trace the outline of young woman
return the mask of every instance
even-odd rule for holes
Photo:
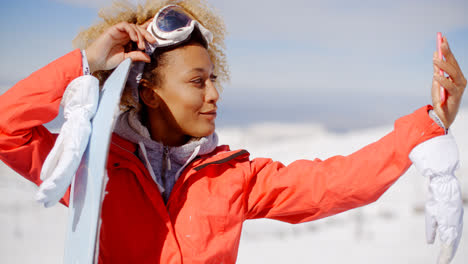
[[[21,81],[0,97],[0,159],[25,177],[40,186],[42,166],[57,138],[42,125],[57,116],[61,99],[75,79],[95,77],[85,76],[89,71],[102,82],[120,62],[129,57],[135,62],[145,62],[144,69],[139,73],[138,63],[134,63],[135,80],[130,79],[121,103],[122,110],[113,135],[107,166],[109,178],[102,210],[99,257],[100,263],[235,263],[243,220],[268,217],[293,224],[318,219],[373,202],[389,188],[411,165],[408,155],[419,144],[444,134],[455,118],[466,83],[446,40],[441,47],[447,61],[434,59],[434,72],[443,69],[451,78],[445,79],[435,74],[432,89],[434,107],[426,106],[396,121],[394,130],[378,141],[348,156],[338,156],[322,161],[299,160],[287,166],[266,158],[249,159],[247,150],[230,150],[228,146],[219,146],[215,130],[215,122],[219,93],[217,81],[227,80],[228,76],[223,48],[224,27],[222,22],[205,4],[195,1],[177,1],[177,7],[166,7],[169,2],[155,0],[138,9],[127,9],[105,17],[104,21],[79,35],[83,50],[78,49],[60,58]],[[184,31],[189,27],[190,35],[173,37],[171,27],[182,21],[189,22],[179,27]],[[450,94],[445,105],[441,107],[438,92],[441,83]],[[67,206],[69,197],[67,192],[61,201]]]

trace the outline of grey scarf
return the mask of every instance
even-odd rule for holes
[[[193,139],[184,145],[176,147],[169,147],[162,144],[151,139],[149,131],[141,122],[141,118],[136,111],[132,109],[121,114],[117,120],[114,132],[123,138],[139,145],[138,157],[143,161],[156,183],[166,203],[174,185],[183,170],[196,156],[210,153],[215,149],[218,143],[218,138],[216,132],[210,135],[199,139]]]

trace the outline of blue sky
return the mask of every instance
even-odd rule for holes
[[[441,31],[446,35],[464,73],[468,74],[468,3],[464,0],[426,1],[344,1],[309,1],[301,0],[283,1],[211,0],[212,4],[220,10],[230,33],[227,40],[228,57],[233,80],[226,86],[220,105],[222,109],[218,124],[231,125],[263,121],[299,122],[304,121],[320,122],[336,130],[387,123],[425,104],[430,103],[430,88],[432,76],[432,53],[435,48],[436,31]],[[72,49],[71,42],[80,29],[89,26],[98,19],[97,11],[111,2],[106,0],[20,0],[3,3],[0,12],[0,28],[3,40],[0,45],[2,60],[0,64],[0,89],[6,89],[35,70]]]

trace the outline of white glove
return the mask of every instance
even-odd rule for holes
[[[61,103],[64,108],[64,116],[66,120],[61,129],[53,148],[47,157],[43,165],[40,176],[43,181],[36,196],[37,201],[44,204],[45,207],[50,207],[56,204],[64,195],[71,183],[72,179],[76,172],[81,161],[82,156],[87,146],[91,130],[91,119],[94,115],[98,106],[99,94],[99,81],[94,77],[90,75],[85,75],[77,78],[70,83],[66,89]]]
[[[418,171],[430,179],[429,188],[429,196],[425,206],[426,216],[426,238],[429,245],[434,242],[437,230],[441,244],[441,250],[438,259],[438,264],[448,264],[453,258],[457,249],[462,234],[463,224],[463,205],[460,185],[454,173],[459,167],[459,156],[457,146],[452,134],[436,137],[420,144],[413,149],[409,156]]]

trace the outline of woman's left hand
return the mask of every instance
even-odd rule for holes
[[[103,33],[85,50],[91,72],[102,70],[110,70],[116,68],[125,58],[130,58],[134,61],[142,61],[148,63],[151,61],[150,57],[144,52],[145,48],[145,41],[151,43],[155,43],[156,39],[145,29],[151,21],[151,19],[142,25],[138,25],[125,22],[121,22],[110,27]],[[125,51],[125,47],[129,42],[133,42],[137,44],[138,50]]]
[[[443,123],[446,129],[449,128],[455,119],[460,105],[463,93],[467,85],[467,81],[464,76],[455,58],[450,49],[446,38],[444,36],[441,45],[442,53],[446,60],[439,59],[437,51],[434,54],[433,60],[434,72],[432,86],[432,99],[434,110]],[[444,87],[448,94],[445,104],[442,105],[440,94],[440,86]],[[447,73],[449,77],[440,76],[440,69]]]

